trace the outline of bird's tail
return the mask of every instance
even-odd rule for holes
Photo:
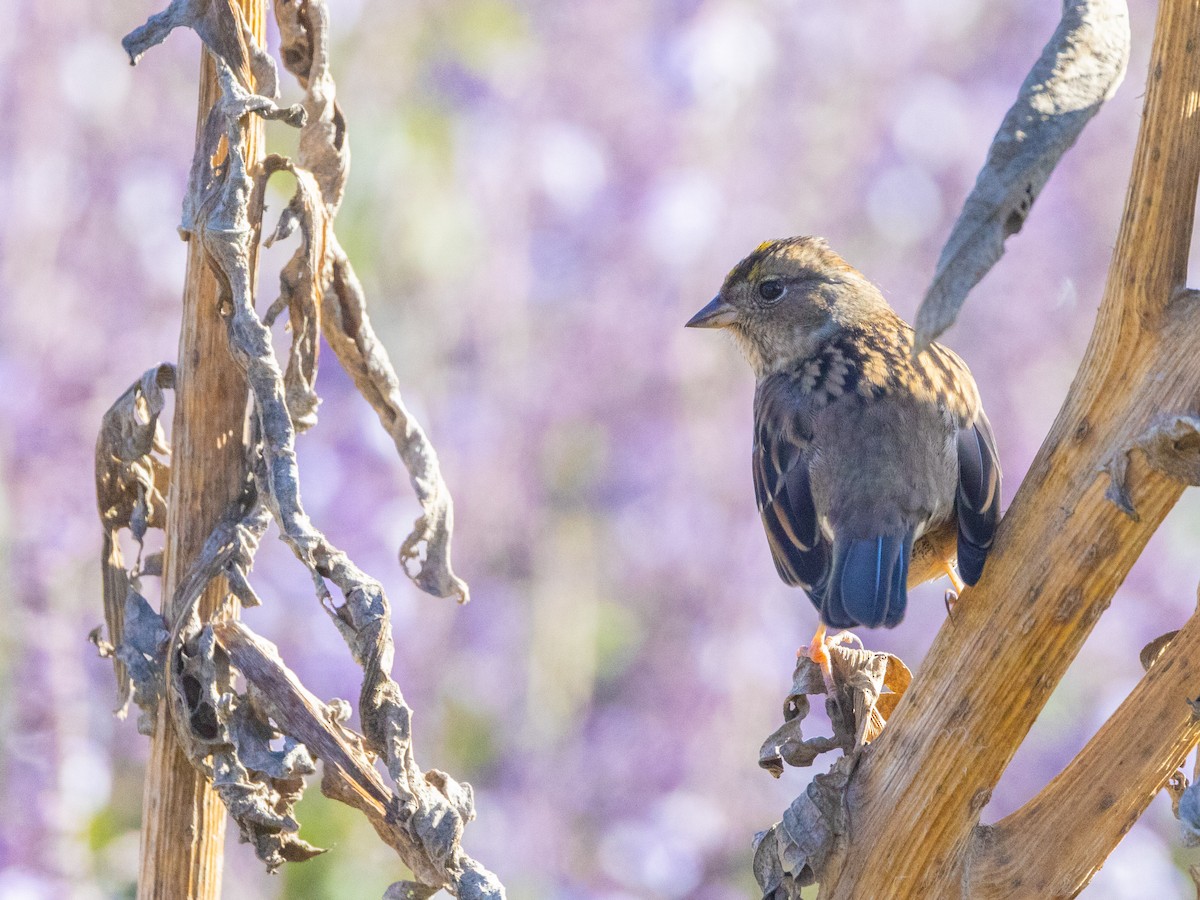
[[[830,627],[847,628],[858,626],[873,627],[894,627],[903,619],[907,601],[907,580],[913,540],[913,532],[899,535],[887,535],[862,539],[834,541],[832,566],[823,588],[820,606],[821,620]]]

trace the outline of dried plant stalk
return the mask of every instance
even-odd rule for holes
[[[218,285],[199,240],[189,242],[172,438],[174,461],[168,499],[163,597],[169,620],[173,611],[168,602],[218,519],[242,488],[244,460],[242,437],[247,392],[244,377],[230,362],[227,339],[218,314]],[[138,898],[218,898],[220,893],[226,810],[205,778],[191,766],[172,731],[164,704],[159,704],[144,794]],[[265,34],[265,3],[261,0],[207,4],[213,10],[223,7],[239,26],[224,36],[240,49],[245,47],[244,27],[259,42]],[[222,96],[213,59],[203,52],[199,106],[200,125]],[[225,599],[228,592],[221,578],[210,583],[200,599],[200,615],[210,615]],[[253,116],[243,124],[246,159],[258,159],[262,137],[261,121]]]
[[[248,446],[238,448],[237,485],[185,570],[178,558],[168,567],[164,616],[155,614],[135,590],[126,591],[127,628],[114,618],[112,654],[131,663],[134,699],[145,709],[164,706],[191,767],[213,783],[245,839],[270,869],[321,852],[301,840],[292,811],[316,758],[327,764],[323,787],[329,795],[361,809],[419,879],[393,885],[387,896],[424,897],[444,888],[463,900],[504,897],[499,880],[462,850],[463,827],[474,815],[472,788],[439,771],[419,769],[412,749],[411,711],[390,675],[393,653],[388,600],[380,584],[363,572],[316,528],[302,506],[295,442],[298,432],[315,424],[318,327],[323,331],[387,426],[412,477],[424,513],[401,551],[402,562],[418,561],[412,579],[429,592],[466,601],[469,591],[449,566],[452,508],[431,443],[403,406],[394,372],[370,325],[361,289],[331,230],[348,163],[345,130],[327,67],[326,10],[321,2],[278,3],[285,58],[307,88],[304,106],[278,107],[275,66],[237,11],[216,3],[177,1],[124,41],[133,60],[182,24],[198,31],[212,60],[220,93],[201,122],[180,229],[202,253],[216,287],[205,325],[224,325],[221,367],[242,373],[239,414],[248,388],[251,414]],[[326,707],[306,692],[270,646],[231,619],[238,606],[258,604],[248,576],[261,535],[272,520],[306,569],[318,597],[365,673],[360,697],[361,737],[343,726],[339,702]],[[269,241],[300,231],[298,250],[280,275],[280,297],[262,319],[255,309],[253,283],[266,180],[278,170],[294,173],[298,188]],[[264,118],[303,128],[299,164],[276,156],[256,166],[244,125]],[[124,494],[104,505],[106,487],[129,482],[123,455],[97,452],[103,518],[110,531],[136,519]],[[269,326],[286,309],[293,330],[286,374],[275,357]],[[385,763],[393,786],[386,785],[372,765],[377,756]],[[235,668],[246,678],[247,689],[238,693],[230,676]],[[326,582],[336,585],[342,601],[334,601]],[[170,507],[168,525],[181,513]]]

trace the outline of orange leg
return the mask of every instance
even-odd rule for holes
[[[862,642],[858,637],[849,631],[842,631],[830,637],[827,636],[827,629],[824,623],[820,623],[813,638],[808,647],[797,652],[797,656],[805,656],[819,666],[828,693],[833,694],[835,686],[832,674],[832,663],[827,647],[850,643],[857,643],[861,648]]]
[[[827,630],[824,623],[820,623],[811,641],[806,653],[807,657],[819,666],[824,677],[827,686],[832,683],[831,661],[826,645]]]
[[[944,570],[949,577],[951,581],[954,591],[957,595],[961,595],[966,586],[959,576],[957,572],[949,561],[945,561],[943,565]]]

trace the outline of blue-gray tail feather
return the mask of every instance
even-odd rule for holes
[[[872,627],[894,627],[902,620],[907,602],[907,580],[913,538],[911,532],[901,535],[887,535],[856,540],[834,541],[832,563],[828,579],[811,592],[820,610],[822,621],[831,627],[848,628],[859,626]]]

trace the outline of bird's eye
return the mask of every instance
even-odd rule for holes
[[[779,300],[785,292],[785,288],[781,281],[776,279],[770,279],[764,281],[759,284],[758,289],[759,296],[765,301],[772,302]]]

